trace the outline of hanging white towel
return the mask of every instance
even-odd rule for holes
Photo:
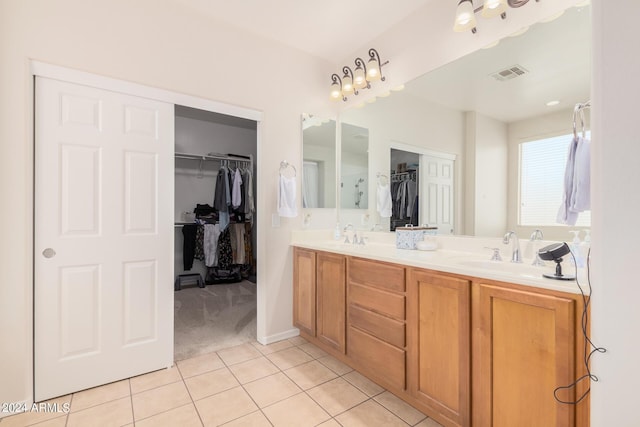
[[[377,210],[381,218],[388,218],[392,216],[392,201],[390,187],[388,184],[382,184],[378,183],[377,190]]]
[[[557,222],[562,224],[575,225],[580,212],[590,209],[590,141],[581,137],[574,137],[569,145],[569,149],[565,171],[563,199],[557,215]]]
[[[577,144],[575,155],[574,178],[572,195],[571,200],[571,210],[575,212],[581,212],[590,209],[590,139],[580,137]]]
[[[279,174],[277,207],[279,216],[284,217],[297,217],[296,194],[296,176],[289,178]]]

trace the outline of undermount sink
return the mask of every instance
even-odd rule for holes
[[[545,272],[547,272],[548,267],[539,267],[533,266],[528,263],[514,263],[507,261],[475,260],[461,259],[454,262],[461,266],[477,269],[481,269],[496,272],[501,272],[520,275],[530,277],[539,277]]]

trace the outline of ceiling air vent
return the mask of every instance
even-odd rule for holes
[[[502,70],[495,72],[490,75],[499,81],[505,81],[510,80],[523,75],[529,72],[525,68],[517,64]]]

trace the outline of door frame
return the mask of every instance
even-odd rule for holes
[[[35,76],[39,76],[96,88],[155,100],[237,117],[257,121],[256,135],[257,153],[255,161],[256,169],[256,180],[260,175],[259,159],[261,158],[263,125],[263,111],[261,111],[153,87],[54,65],[34,60],[29,60],[31,111],[30,121],[34,126],[30,131],[30,138],[32,142],[32,157],[35,165]],[[32,216],[31,237],[32,255],[31,266],[32,270],[31,303],[30,323],[31,336],[35,339],[35,328],[33,303],[35,296],[35,246],[34,242],[35,234],[35,205],[32,205]],[[257,331],[258,335],[265,330],[266,322],[266,308],[267,300],[264,291],[264,287],[257,287]],[[29,344],[30,363],[32,367],[30,380],[31,404],[34,400],[35,383],[34,368],[34,343],[33,338]],[[262,258],[264,249],[259,243],[260,230],[256,230],[257,252],[257,259]],[[265,282],[265,269],[257,269],[257,282]],[[260,193],[260,186],[256,186],[256,200],[264,200]],[[32,180],[33,186],[32,191],[35,198],[35,180]]]

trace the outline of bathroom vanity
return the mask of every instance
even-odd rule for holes
[[[392,243],[373,243],[363,246],[323,240],[294,238],[294,323],[304,337],[445,426],[589,426],[588,396],[577,405],[559,403],[554,397],[555,388],[571,384],[586,373],[584,362],[584,337],[582,331],[583,299],[575,282],[562,282],[541,278],[541,267],[488,262],[490,253],[462,251],[455,247],[429,252],[396,249]],[[589,386],[584,380],[575,388],[558,392],[559,399],[571,401],[582,395]]]

